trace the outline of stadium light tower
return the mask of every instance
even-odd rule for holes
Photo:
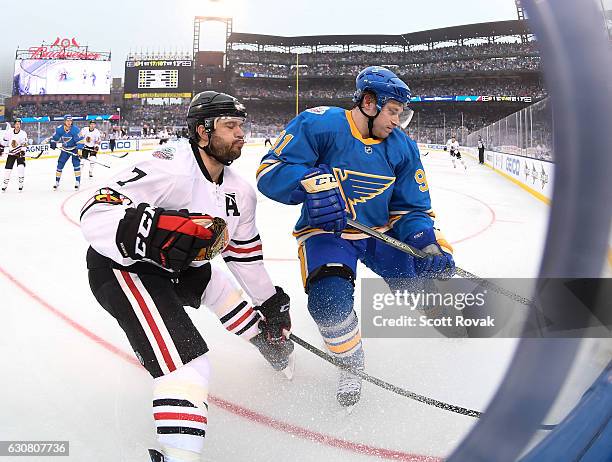
[[[226,35],[225,39],[226,49],[226,62],[225,64],[227,67],[228,61],[229,38],[232,33],[233,27],[233,21],[231,17],[198,16],[196,16],[194,20],[193,50],[193,59],[195,59],[197,54],[200,50],[200,44],[201,24],[209,21],[220,22],[225,23],[226,27]]]
[[[515,0],[515,2],[517,10],[518,19],[520,20],[524,20],[526,19],[526,15],[522,5],[522,1],[520,0]]]

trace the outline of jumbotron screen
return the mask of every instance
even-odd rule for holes
[[[142,61],[126,61],[125,68],[124,98],[160,97],[191,97],[193,82],[193,60],[144,60]]]
[[[16,60],[13,82],[13,95],[59,95],[110,94],[111,83],[112,79],[110,61],[83,60],[27,60]]]

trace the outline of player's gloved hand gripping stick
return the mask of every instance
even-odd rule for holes
[[[315,228],[319,228],[331,232],[339,233],[346,227],[347,221],[346,205],[339,188],[338,183],[335,177],[331,172],[328,166],[323,164],[306,171],[300,182],[300,186],[291,194],[291,200],[296,203],[303,202],[307,212],[309,225]]]
[[[293,372],[291,354],[294,349],[294,343],[290,340],[286,340],[290,337],[291,322],[289,310],[290,306],[290,298],[280,287],[276,287],[276,293],[265,301],[259,306],[255,307],[261,314],[263,318],[259,323],[260,333],[251,339],[251,343],[257,347],[263,356],[271,365],[275,370],[284,372],[287,378],[291,379]]]
[[[428,258],[427,254],[421,250],[417,249],[410,245],[359,223],[351,219],[347,219],[347,224],[352,227],[366,234],[391,246],[418,258]],[[461,268],[455,266],[455,272],[458,276],[475,281],[482,286],[497,293],[504,295],[515,301],[527,306],[532,306],[534,301],[516,294],[493,283]]]
[[[123,256],[135,260],[149,259],[166,269],[178,272],[185,269],[194,261],[210,260],[220,253],[227,245],[228,237],[225,220],[218,218],[214,218],[209,215],[190,213],[186,210],[175,211],[151,206],[145,203],[140,203],[137,208],[128,208],[124,216],[119,223],[116,238],[117,247]]]
[[[263,315],[264,319],[260,321],[259,326],[268,342],[281,344],[285,342],[290,333],[291,327],[291,321],[289,312],[290,304],[290,297],[277,285],[275,294],[260,305],[255,308]]]
[[[441,232],[433,228],[423,230],[413,233],[407,238],[407,243],[420,250],[425,254],[424,257],[416,258],[414,260],[416,274],[421,277],[434,278],[451,278],[455,272],[455,264],[452,255],[453,250],[444,237]]]

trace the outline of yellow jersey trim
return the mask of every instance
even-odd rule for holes
[[[351,132],[352,136],[363,143],[363,144],[370,145],[380,144],[383,140],[376,139],[372,138],[363,138],[354,121],[350,110],[346,110],[345,113]]]

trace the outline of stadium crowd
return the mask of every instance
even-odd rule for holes
[[[50,101],[41,103],[22,103],[15,107],[12,112],[13,116],[23,118],[27,117],[58,116],[63,116],[67,114],[75,115],[100,114],[111,114],[116,113],[116,108],[106,104],[99,102],[65,101]]]
[[[415,80],[409,81],[413,96],[477,95],[500,96],[530,96],[535,99],[539,99],[545,96],[546,92],[542,84],[538,79],[522,80],[514,78],[498,78],[485,80],[472,78],[448,81],[444,80]],[[236,95],[246,99],[295,99],[295,88],[284,82],[275,82],[252,80],[236,79],[233,83],[233,90]],[[324,101],[329,100],[347,100],[352,97],[354,90],[352,81],[334,81],[332,82],[305,82],[300,85],[299,97],[303,99]]]
[[[540,69],[540,58],[536,56],[522,56],[516,57],[491,58],[483,59],[466,59],[462,60],[404,64],[399,65],[395,64],[387,66],[401,77],[453,74],[470,73],[486,73],[504,71],[512,72],[519,71],[536,71]],[[297,69],[295,65],[288,65],[253,63],[234,63],[233,71],[236,76],[249,77],[288,78],[296,75]],[[353,78],[363,68],[363,64],[325,63],[327,64],[299,65],[299,73],[300,77],[346,77]]]
[[[514,56],[537,56],[538,52],[533,42],[522,43],[518,42],[500,42],[496,43],[489,43],[445,46],[432,49],[415,49],[411,51],[371,51],[359,50],[347,52],[339,51],[332,51],[300,53],[299,60],[301,64],[342,63],[354,63],[362,65],[375,62],[382,65],[388,65],[402,63],[420,63],[458,59],[507,57]],[[231,63],[272,63],[290,65],[295,63],[295,54],[286,52],[258,51],[243,49],[234,49],[229,51],[228,57]]]
[[[295,114],[295,76],[305,77],[299,87],[300,109],[324,104],[350,107],[354,88],[354,77],[364,66],[374,63],[387,66],[408,82],[414,96],[482,95],[487,96],[528,96],[538,100],[546,97],[546,91],[539,77],[540,59],[533,42],[523,43],[498,42],[466,45],[450,45],[429,49],[414,47],[409,52],[398,47],[378,50],[331,51],[300,53],[298,68],[295,64],[296,54],[287,52],[234,49],[229,51],[229,79],[227,91],[244,100],[250,116],[250,137],[275,137]],[[444,143],[453,133],[462,142],[467,140],[468,133],[481,129],[520,109],[525,104],[465,103],[420,103],[413,105],[415,115],[408,131],[413,138],[422,143]],[[180,133],[184,127],[184,119],[189,103],[186,99],[180,104],[150,104],[143,100],[123,100],[121,108],[122,137],[150,137],[158,136],[161,132]],[[117,114],[117,107],[101,103],[74,101],[23,103],[13,109],[12,117],[52,116],[95,114]],[[535,133],[545,132],[548,127],[539,128],[534,124]],[[550,140],[541,139],[537,145],[550,145]],[[498,146],[503,140],[495,140]]]
[[[143,126],[146,124],[150,126],[155,126],[178,127],[184,125],[185,116],[190,102],[186,101],[180,104],[166,104],[162,105],[141,103],[139,102],[124,106],[123,118],[133,126]]]

